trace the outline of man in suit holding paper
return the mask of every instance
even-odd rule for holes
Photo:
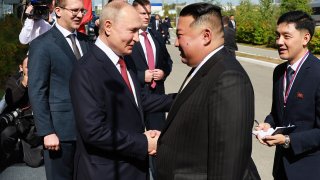
[[[192,68],[181,88],[180,92],[171,108],[167,118],[166,124],[159,139],[156,160],[157,179],[162,180],[201,180],[208,179],[239,180],[247,178],[252,175],[252,169],[247,167],[254,166],[251,159],[252,137],[251,133],[254,117],[254,98],[253,89],[249,77],[238,61],[228,51],[224,46],[223,28],[221,20],[221,11],[219,7],[208,3],[195,3],[184,7],[180,13],[177,29],[177,37],[175,44],[179,49],[181,53],[182,61]]]
[[[312,18],[304,12],[300,11],[293,11],[284,14],[278,19],[276,32],[277,36],[276,42],[280,58],[288,61],[277,66],[274,71],[273,78],[273,100],[271,112],[266,118],[264,123],[260,124],[256,129],[266,131],[271,127],[273,128],[294,125],[297,127],[292,132],[287,134],[277,134],[263,138],[257,137],[262,144],[270,146],[276,146],[276,149],[274,162],[273,175],[276,180],[283,180],[288,179],[293,180],[310,179],[314,180],[320,178],[320,82],[320,61],[310,53],[307,46],[314,34],[315,24]]]

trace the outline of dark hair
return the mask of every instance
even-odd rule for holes
[[[195,20],[196,21],[202,16],[210,13],[215,15],[216,16],[221,18],[222,17],[221,12],[221,8],[218,6],[213,5],[208,3],[206,3],[200,2],[202,3],[197,3],[191,4],[183,8],[180,13],[180,16],[192,16]]]
[[[223,24],[226,25],[228,24],[230,19],[229,18],[228,16],[223,16],[222,19]]]
[[[308,30],[309,34],[310,32],[311,37],[313,36],[315,28],[315,23],[311,16],[306,13],[302,11],[292,11],[285,13],[282,15],[280,17],[277,22],[277,26],[278,25],[282,23],[294,23],[297,30],[301,30],[303,29]]]
[[[143,7],[147,5],[150,5],[150,1],[148,0],[134,0],[132,4],[133,7],[135,7],[139,5],[143,6]]]
[[[66,5],[66,0],[55,0],[55,7],[65,7]]]

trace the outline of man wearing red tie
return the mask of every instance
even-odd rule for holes
[[[165,94],[164,82],[166,78],[170,73],[172,68],[172,61],[161,35],[161,34],[154,30],[149,29],[148,26],[150,21],[150,17],[151,11],[150,1],[146,0],[134,0],[132,5],[138,13],[142,23],[142,25],[139,31],[139,41],[133,47],[132,55],[125,57],[135,64],[128,65],[132,66],[136,73],[141,86],[146,89],[149,93],[154,94]],[[165,113],[145,113],[145,120],[147,129],[154,129],[161,130],[165,122]]]
[[[141,90],[137,79],[135,75],[122,57],[131,53],[133,45],[139,40],[138,33],[141,23],[138,14],[132,6],[124,2],[112,2],[103,8],[100,18],[100,28],[99,36],[95,44],[90,47],[88,53],[77,62],[71,76],[70,85],[70,94],[75,114],[76,124],[78,132],[77,141],[77,147],[75,157],[75,174],[74,179],[81,180],[98,180],[102,179],[123,180],[146,180],[148,172],[148,154],[152,155],[156,153],[156,142],[160,133],[156,131],[151,131],[145,132],[145,127],[143,115],[143,111],[168,111],[173,100],[172,96],[160,95],[148,95]]]
[[[142,25],[139,31],[139,41],[134,45],[132,54],[126,58],[130,59],[129,63],[130,62],[135,63],[128,66],[132,66],[136,73],[139,81],[142,88],[146,89],[149,93],[154,94],[164,94],[165,92],[164,82],[166,78],[170,73],[172,69],[172,61],[164,42],[162,36],[158,31],[147,28],[150,22],[151,6],[149,0],[134,0],[132,4],[138,13],[142,23]],[[154,129],[161,131],[165,123],[165,113],[161,112],[153,113],[148,113],[144,112],[146,126],[147,130]],[[151,163],[151,170],[154,167]]]

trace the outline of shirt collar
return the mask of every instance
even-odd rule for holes
[[[290,67],[294,70],[295,73],[300,63],[305,56],[302,56],[301,58],[292,65],[290,65],[288,61],[287,66],[287,68]]]
[[[119,56],[115,53],[114,53],[112,49],[108,47],[105,43],[103,43],[101,39],[98,37],[95,43],[95,45],[101,49],[110,59],[113,63],[113,64],[117,65],[119,60]]]
[[[207,55],[195,69],[191,75],[192,78],[203,65],[204,64],[216,53],[224,47],[224,45],[223,45],[219,47],[214,50]]]
[[[69,36],[71,34],[75,34],[77,37],[77,32],[76,31],[72,32],[71,32],[60,25],[59,24],[57,21],[56,24],[55,24],[58,29],[63,35],[66,39],[68,35]]]

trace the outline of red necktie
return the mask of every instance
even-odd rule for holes
[[[154,70],[155,68],[155,63],[154,56],[151,44],[147,36],[147,32],[145,31],[140,34],[144,37],[145,49],[146,47],[147,57],[148,65],[150,70]],[[153,79],[150,87],[155,88],[156,84],[156,83]]]
[[[125,65],[124,59],[120,58],[118,62],[120,64],[121,74],[130,91],[133,93],[129,80],[127,72],[126,63]]]

